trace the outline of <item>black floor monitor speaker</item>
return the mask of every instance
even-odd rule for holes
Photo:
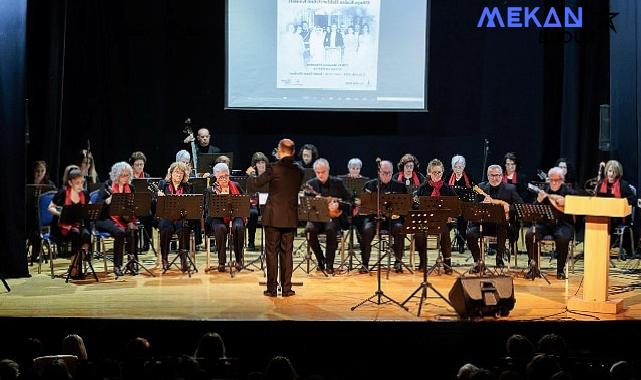
[[[506,276],[501,276],[497,277],[458,277],[449,293],[449,299],[455,310],[462,318],[468,318],[478,316],[507,316],[514,307],[515,303],[513,278]]]

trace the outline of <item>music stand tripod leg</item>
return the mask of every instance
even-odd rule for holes
[[[2,274],[0,274],[0,280],[3,284],[3,285],[7,291],[7,292],[11,292],[11,290],[6,280]]]

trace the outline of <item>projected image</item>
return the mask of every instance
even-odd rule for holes
[[[277,30],[277,59],[276,70],[277,88],[298,88],[344,90],[377,90],[378,55],[378,34],[380,18],[380,0],[371,0],[357,6],[353,5],[332,4],[329,0],[311,3],[286,0],[278,0]]]

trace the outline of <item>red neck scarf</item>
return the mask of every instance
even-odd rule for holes
[[[471,184],[468,176],[467,175],[465,171],[462,174],[462,178],[464,179],[466,188],[471,188]],[[456,175],[453,171],[448,182],[449,186],[454,186],[456,181]]]
[[[612,185],[611,189],[611,193],[617,198],[621,198],[621,193],[620,178],[617,178],[615,182]],[[608,179],[607,181],[607,177],[601,184],[599,191],[599,192],[604,193],[608,192],[607,191]]]
[[[120,228],[126,228],[128,222],[135,222],[135,218],[124,218],[120,216],[111,216],[112,221]],[[131,193],[131,188],[129,184],[125,184],[122,189],[122,191],[119,191],[119,187],[117,182],[112,182],[111,189],[113,193]]]
[[[80,223],[70,224],[59,223],[58,225],[63,236],[65,236],[74,228],[78,229],[80,227]],[[74,204],[71,198],[71,194],[72,190],[70,186],[67,186],[65,192],[65,198],[64,205],[70,205]],[[79,194],[79,200],[78,204],[85,204],[85,197],[84,192],[81,191]]]
[[[229,194],[232,195],[238,195],[241,193],[240,192],[238,188],[233,181],[229,181]],[[227,226],[232,220],[232,218],[230,217],[226,217],[224,218],[224,222]]]
[[[418,187],[420,184],[420,180],[417,174],[413,170],[412,175],[412,179],[413,185],[414,187]],[[399,172],[399,174],[396,180],[404,184],[405,183],[404,179],[404,175],[403,172]]]
[[[515,171],[512,178],[512,182],[510,183],[514,184],[518,183],[518,173]],[[508,183],[508,176],[506,173],[502,178],[502,182],[504,183]]]
[[[177,189],[175,188],[174,187],[172,182],[169,182],[169,193],[173,195],[182,195],[184,192],[183,187],[179,185]]]
[[[145,174],[143,170],[137,177],[134,173],[134,178],[140,178],[144,179],[145,178]]]
[[[442,179],[436,182],[435,182],[431,180],[428,180],[428,184],[433,187],[432,194],[431,192],[431,197],[439,197],[440,195],[440,191],[444,183],[444,182]]]

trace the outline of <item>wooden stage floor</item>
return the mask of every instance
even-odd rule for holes
[[[37,266],[30,267],[32,278],[9,279],[12,292],[0,292],[0,317],[68,317],[126,319],[257,321],[270,320],[319,321],[455,321],[459,319],[455,312],[443,301],[437,298],[425,302],[421,316],[417,317],[418,298],[408,302],[409,312],[391,304],[383,305],[367,304],[354,311],[349,309],[374,293],[377,287],[377,275],[359,274],[355,271],[326,278],[320,271],[307,275],[300,269],[294,273],[294,281],[302,281],[304,286],[295,288],[297,295],[287,298],[271,298],[263,296],[264,287],[259,286],[259,281],[265,281],[261,271],[250,272],[244,271],[231,278],[229,273],[205,272],[205,252],[198,252],[197,257],[199,272],[190,277],[173,270],[162,276],[157,268],[153,269],[156,278],[144,274],[122,277],[116,280],[111,273],[105,275],[102,261],[94,262],[101,282],[91,279],[67,283],[61,278],[51,279],[48,265],[43,265],[42,274],[37,274]],[[522,269],[513,269],[516,306],[509,316],[499,319],[508,321],[565,320],[641,320],[640,260],[614,261],[616,268],[611,268],[610,297],[625,299],[625,311],[617,315],[600,314],[580,315],[564,311],[568,298],[582,291],[578,288],[582,278],[582,260],[577,263],[576,272],[563,281],[556,279],[554,267],[545,256],[542,260],[544,270],[549,272],[550,286],[543,279],[527,280],[517,276]],[[382,278],[382,290],[389,296],[402,302],[418,287],[422,280],[422,273],[410,274],[406,271],[402,274],[390,273],[389,279]],[[437,290],[446,296],[457,277],[448,274],[428,278]],[[453,261],[456,270],[465,271],[469,263],[467,251],[464,255],[454,254]],[[55,262],[55,272],[61,276],[65,271],[69,260],[58,258]],[[153,267],[156,259],[151,252],[141,256],[143,264]],[[255,258],[258,252],[246,252],[246,260]],[[525,265],[527,257],[519,254],[519,265]],[[430,249],[428,262],[433,263],[435,251]],[[303,256],[294,256],[295,266]],[[494,262],[494,257],[488,257],[488,262]]]

